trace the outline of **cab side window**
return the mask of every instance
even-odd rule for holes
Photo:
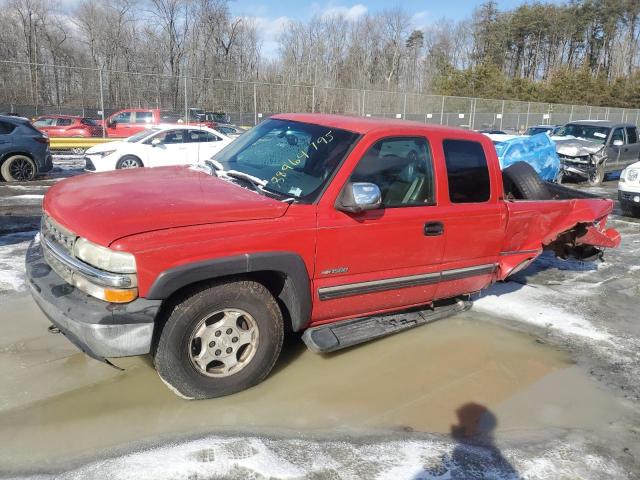
[[[435,204],[432,158],[428,142],[425,138],[417,137],[395,137],[379,140],[363,156],[351,176],[350,182],[366,182],[375,184],[380,188],[382,195],[382,206],[388,208],[407,206],[430,205]]]
[[[475,141],[459,140],[443,140],[443,146],[447,171],[450,202],[455,203],[479,203],[488,201],[490,197],[490,179],[487,161],[481,144]]]
[[[113,121],[119,123],[130,123],[131,121],[131,112],[122,112],[115,117],[114,116]]]
[[[613,146],[614,141],[622,141],[624,144],[624,133],[623,128],[616,128],[613,133],[611,137],[611,143]]]
[[[638,135],[637,128],[635,127],[626,127],[627,138],[628,140],[627,144],[633,144],[638,143]]]
[[[135,112],[135,123],[138,124],[143,124],[152,123],[153,119],[153,117],[152,112],[148,112],[138,111],[140,112]]]
[[[56,126],[69,126],[73,123],[72,119],[64,118],[58,118],[56,122]]]

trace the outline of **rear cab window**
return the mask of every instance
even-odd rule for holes
[[[627,139],[627,143],[629,144],[633,144],[638,143],[638,136],[637,127],[627,126],[626,129]]]
[[[486,202],[490,199],[491,185],[488,164],[482,145],[478,141],[462,140],[444,140],[443,145],[449,189],[449,198],[452,203],[481,203]]]

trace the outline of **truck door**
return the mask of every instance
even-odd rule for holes
[[[441,205],[439,214],[446,233],[446,241],[442,258],[442,278],[436,293],[436,298],[446,298],[480,290],[490,283],[499,257],[507,218],[503,202],[500,198],[501,191],[501,174],[497,161],[488,163],[487,159],[495,158],[489,144],[464,138],[443,139],[441,144],[446,177],[447,191],[440,194]]]
[[[129,126],[128,136],[133,135],[141,131],[151,127],[153,123],[153,111],[134,111],[132,121]]]
[[[614,129],[609,139],[607,147],[607,156],[606,171],[621,169],[624,162],[624,151],[625,137],[624,128],[620,127]]]
[[[110,116],[107,122],[108,137],[125,138],[132,135],[131,130],[133,111],[123,111]]]
[[[423,135],[385,137],[377,140],[373,138],[359,159],[349,178],[340,188],[346,188],[349,182],[364,182],[376,184],[381,190],[382,203],[380,208],[355,214],[340,211],[335,208],[336,195],[332,198],[322,199],[318,211],[318,230],[314,287],[314,322],[332,318],[340,318],[395,309],[406,306],[426,304],[433,299],[439,275],[439,265],[444,244],[444,239],[439,208],[436,203],[433,161],[429,141]]]

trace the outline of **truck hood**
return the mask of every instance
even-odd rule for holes
[[[556,144],[556,150],[558,154],[570,157],[574,157],[587,156],[595,153],[603,149],[604,145],[592,141],[571,137],[556,137],[554,140]]]
[[[50,189],[44,197],[43,210],[60,224],[76,234],[106,247],[116,240],[130,235],[157,230],[187,226],[238,221],[276,218],[282,216],[288,208],[288,204],[262,195],[208,174],[185,166],[146,168],[83,175],[62,181]]]

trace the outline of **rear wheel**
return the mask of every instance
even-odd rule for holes
[[[143,167],[142,161],[137,157],[131,155],[127,155],[118,160],[116,165],[116,169],[125,169],[138,168]]]
[[[24,155],[14,155],[5,160],[0,168],[0,172],[6,181],[28,181],[33,179],[37,172],[37,168],[35,162],[30,158]]]
[[[546,186],[532,166],[524,162],[517,162],[504,169],[502,176],[505,195],[512,198],[520,200],[545,200],[550,198],[549,192]]]
[[[226,283],[209,284],[192,289],[176,301],[159,336],[154,354],[154,364],[162,380],[178,395],[191,399],[211,398],[232,394],[260,383],[270,372],[279,356],[283,341],[283,319],[276,300],[262,284],[251,281],[238,281]]]

